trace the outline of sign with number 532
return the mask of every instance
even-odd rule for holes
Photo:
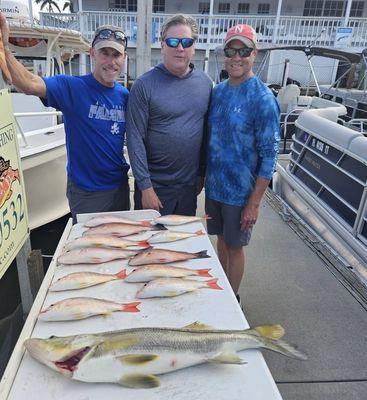
[[[1,90],[0,93],[0,196],[0,280],[24,243],[29,233],[23,176],[21,168],[20,154],[11,103],[11,97],[7,90]]]

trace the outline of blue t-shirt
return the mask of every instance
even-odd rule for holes
[[[252,192],[257,176],[270,180],[275,168],[279,144],[279,108],[275,98],[268,88],[257,77],[253,77],[236,86],[231,86],[227,80],[216,86],[213,91],[209,115],[209,134],[208,161],[205,186],[206,194],[209,198],[230,205],[243,206]]]
[[[67,168],[68,175],[72,182],[83,189],[90,191],[111,190],[128,181],[127,174],[129,167],[123,155],[123,147],[125,131],[125,113],[128,96],[128,90],[118,83],[111,88],[101,84],[90,74],[82,76],[73,76],[59,75],[44,79],[47,90],[47,104],[63,112],[66,137],[66,143],[68,159]]]

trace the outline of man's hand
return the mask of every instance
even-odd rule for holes
[[[8,23],[6,19],[4,14],[0,12],[0,26],[4,47],[8,46],[9,42],[9,28]]]
[[[259,212],[259,205],[248,203],[243,209],[241,215],[241,222],[240,220],[241,226],[241,231],[243,231],[248,230],[254,226],[257,221]]]
[[[153,188],[152,187],[141,191],[143,192],[142,193],[142,208],[145,209],[153,209],[158,211],[159,212],[161,208],[163,208],[162,204],[155,192]]]

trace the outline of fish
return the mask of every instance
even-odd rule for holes
[[[41,311],[38,318],[43,321],[58,321],[79,320],[98,315],[108,315],[115,311],[132,312],[139,312],[137,306],[141,302],[134,302],[123,304],[101,299],[86,297],[78,297],[74,298],[70,298],[59,301],[53,304]]]
[[[158,217],[154,219],[154,223],[170,226],[175,226],[193,222],[201,221],[199,220],[203,219],[209,219],[211,218],[207,215],[202,216],[204,217],[195,216],[191,216],[177,215],[174,214],[170,215],[166,215]]]
[[[72,290],[84,288],[104,283],[115,280],[121,280],[126,278],[126,270],[124,269],[116,274],[106,274],[90,272],[82,272],[72,273],[58,279],[50,286],[49,291],[57,291]]]
[[[188,232],[177,232],[168,230],[166,231],[159,232],[153,235],[146,241],[150,244],[160,243],[171,242],[188,238],[197,236],[206,235],[204,234],[206,233],[201,230],[192,233]]]
[[[170,373],[182,369],[205,363],[212,363],[229,364],[241,365],[247,362],[236,353],[243,350],[264,348],[298,360],[306,360],[307,356],[283,340],[284,330],[280,325],[266,325],[244,330],[219,330],[196,322],[182,328],[146,327],[118,330],[120,331],[89,334],[84,334],[62,337],[52,336],[48,339],[42,338],[30,338],[24,341],[25,348],[34,359],[67,378],[84,382],[97,383],[114,383],[129,388],[154,388],[160,385],[159,375]],[[209,374],[214,370],[207,369]]]
[[[178,278],[190,276],[211,277],[210,272],[209,274],[210,269],[198,269],[198,270],[187,268],[162,264],[155,264],[151,265],[146,265],[135,269],[125,277],[125,282],[148,282],[157,278],[172,277]]]
[[[109,235],[121,237],[132,235],[148,231],[163,230],[167,229],[162,225],[158,224],[151,227],[126,224],[116,223],[108,223],[110,224],[105,224],[90,228],[83,233],[83,236],[96,235]]]
[[[129,260],[128,265],[133,266],[143,265],[150,264],[161,264],[192,259],[201,258],[208,258],[211,256],[207,255],[207,250],[200,251],[195,253],[184,252],[164,249],[154,249],[145,250],[136,255]]]
[[[94,248],[83,248],[81,249],[75,249],[60,255],[57,260],[58,264],[80,264],[82,263],[93,264],[106,262],[118,259],[124,259],[129,258],[137,254],[137,251],[129,250],[112,249]]]
[[[127,240],[117,237],[113,236],[99,235],[93,235],[87,236],[80,237],[69,242],[64,246],[64,252],[79,248],[95,247],[108,248],[113,248],[131,250],[141,250],[150,247],[150,244],[146,241],[135,241]]]
[[[6,201],[10,198],[12,194],[12,190],[11,187],[13,182],[20,179],[19,175],[19,171],[20,170],[16,169],[15,170],[10,167],[9,168],[2,172],[2,173],[0,177],[0,209]]]
[[[84,226],[89,227],[94,227],[105,224],[114,223],[120,223],[132,225],[151,227],[152,225],[150,220],[145,220],[139,221],[133,220],[123,217],[112,215],[104,215],[100,216],[94,217],[84,223]]]
[[[3,39],[1,29],[0,31],[0,69],[4,74],[6,78],[9,83],[12,83],[12,77],[7,64]]]
[[[213,279],[206,281],[201,281],[185,279],[175,278],[162,278],[153,280],[144,284],[142,288],[138,290],[137,294],[137,298],[169,297],[177,296],[185,293],[194,291],[203,288],[207,288],[214,289],[223,290],[217,283],[218,279]]]

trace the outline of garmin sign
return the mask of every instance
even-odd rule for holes
[[[11,19],[24,20],[22,21],[29,20],[29,17],[28,2],[20,0],[1,0],[0,3],[0,10],[7,18]]]

